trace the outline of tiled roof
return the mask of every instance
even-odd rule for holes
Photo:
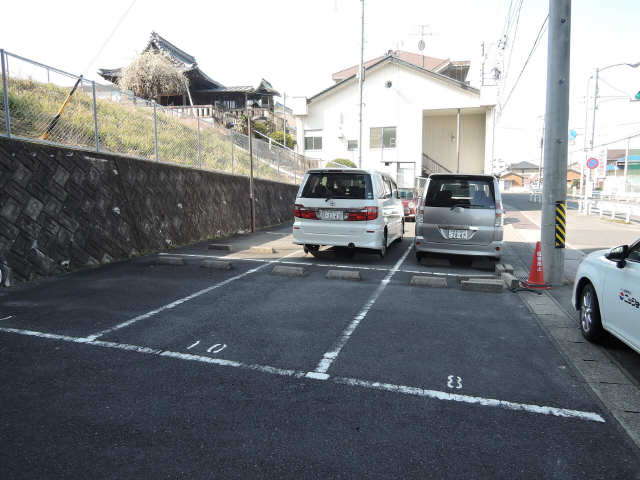
[[[529,162],[524,161],[518,163],[510,164],[509,167],[510,170],[520,170],[539,169],[539,166]]]
[[[442,59],[419,54],[400,50],[391,50],[386,54],[364,62],[365,69],[390,55],[412,64],[440,74],[447,66],[451,65],[455,67],[469,67],[470,61],[457,61],[453,62],[448,59]],[[357,73],[358,65],[355,65],[334,73],[333,72],[332,77],[334,81],[339,82]]]

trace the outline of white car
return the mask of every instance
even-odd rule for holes
[[[404,212],[395,181],[387,175],[376,171],[350,168],[312,169],[306,173],[297,195],[294,208],[293,243],[304,246],[305,253],[317,254],[320,246],[333,246],[348,247],[352,253],[357,248],[362,248],[376,250],[383,258],[389,245],[396,240],[402,240],[404,232]]]
[[[602,336],[605,330],[617,337],[640,354],[640,238],[634,244],[621,246],[608,250],[596,251],[587,256],[578,268],[573,295],[573,305],[580,313],[580,324],[583,335],[587,340],[596,341]]]

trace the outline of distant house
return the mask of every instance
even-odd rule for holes
[[[504,190],[508,190],[515,187],[524,187],[524,176],[510,171],[508,171],[500,176],[501,188]]]
[[[352,66],[332,74],[335,84],[309,97],[294,97],[291,102],[297,122],[297,144],[300,152],[327,161],[345,157],[358,165],[361,150],[362,167],[383,171],[391,175],[401,187],[413,187],[416,177],[438,172],[493,173],[493,121],[496,101],[486,88],[481,90],[470,85],[466,80],[470,62],[453,62],[412,53],[393,50],[366,62],[363,86],[362,142],[360,146],[359,108],[360,104],[358,66]]]
[[[184,95],[164,96],[157,100],[161,105],[174,106],[192,106],[213,105],[226,109],[245,109],[247,104],[261,107],[273,112],[274,108],[274,102],[273,97],[280,95],[267,80],[263,79],[255,86],[241,86],[227,87],[216,81],[203,72],[199,67],[194,56],[190,55],[166,40],[155,32],[153,32],[143,52],[151,51],[167,55],[171,61],[179,70],[183,72],[189,81],[188,92]],[[121,74],[122,68],[108,69],[98,69],[98,74],[112,83],[117,84]]]

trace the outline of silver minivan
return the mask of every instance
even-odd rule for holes
[[[503,229],[503,210],[497,178],[490,175],[456,174],[432,174],[428,178],[420,200],[416,220],[415,250],[418,261],[425,252],[444,253],[500,258],[502,251]]]

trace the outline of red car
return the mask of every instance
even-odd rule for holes
[[[402,202],[404,211],[404,216],[405,220],[410,221],[415,221],[416,210],[417,194],[416,190],[412,188],[399,188],[398,190],[400,198]]]

